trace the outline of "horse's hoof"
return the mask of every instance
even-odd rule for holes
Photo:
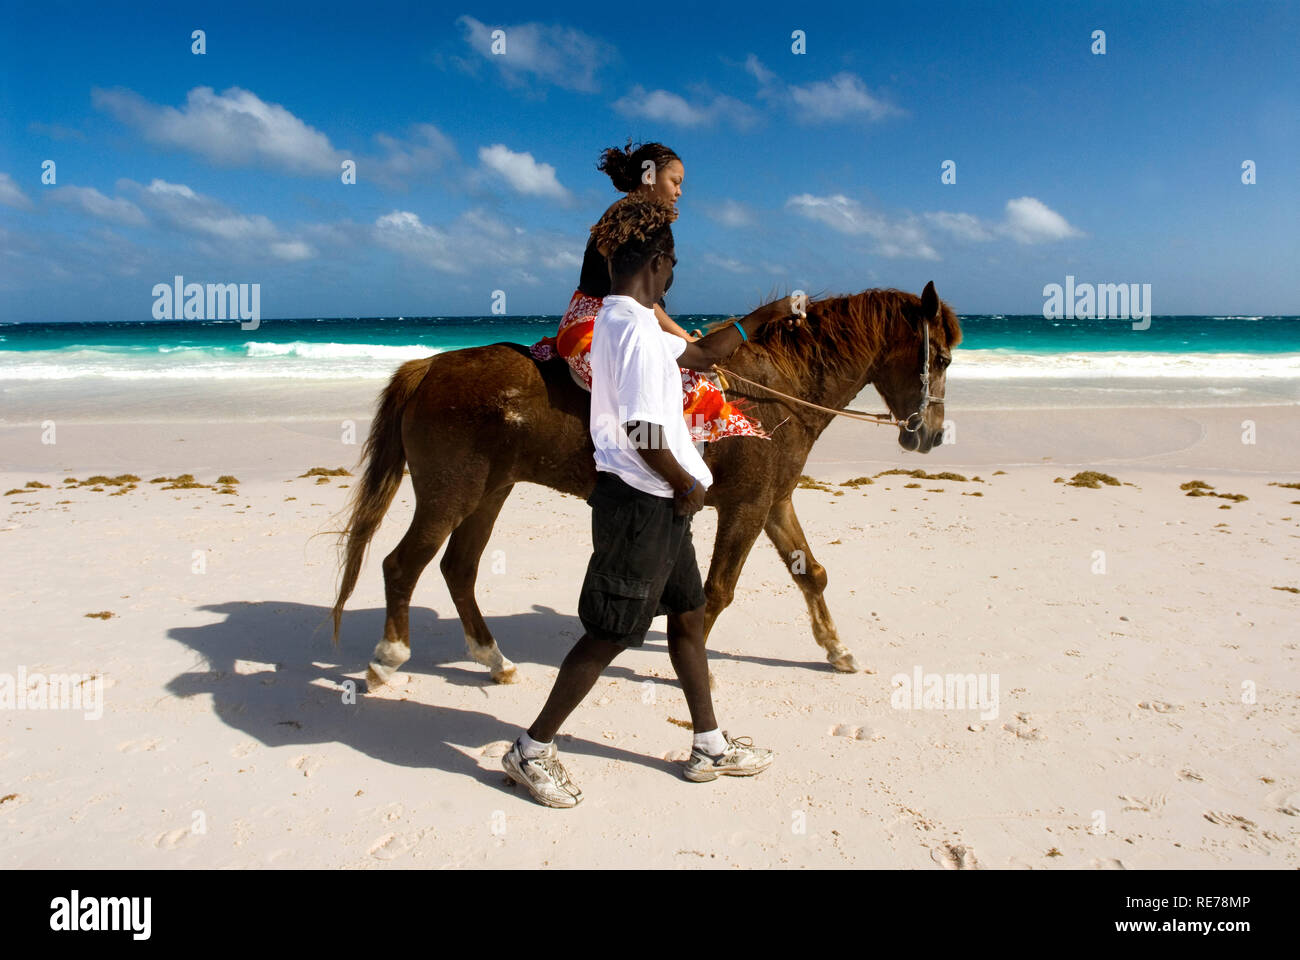
[[[491,674],[492,680],[499,684],[512,684],[518,681],[517,671],[514,665],[511,664],[506,668],[494,671]]]
[[[833,668],[839,672],[852,673],[859,672],[859,667],[853,653],[846,652],[834,657],[828,657],[828,661]]]
[[[387,681],[386,677],[381,677],[372,664],[368,666],[366,676],[367,692],[373,692],[386,685]]]

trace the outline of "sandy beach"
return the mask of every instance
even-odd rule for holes
[[[829,570],[828,606],[865,672],[836,674],[813,643],[802,599],[767,540],[761,538],[709,642],[721,725],[776,750],[776,764],[759,778],[692,785],[676,769],[691,740],[658,619],[644,649],[621,656],[566,726],[559,747],[587,799],[575,810],[545,810],[507,782],[498,761],[508,742],[533,717],[577,634],[576,595],[590,547],[584,501],[522,484],[505,507],[481,569],[477,596],[504,653],[518,664],[518,683],[498,686],[465,654],[462,632],[435,561],[425,573],[412,606],[412,658],[392,686],[365,694],[365,667],[384,621],[380,560],[403,534],[413,507],[406,483],[378,535],[334,649],[327,624],[337,574],[332,536],[351,479],[300,477],[312,467],[354,468],[360,447],[341,442],[349,409],[363,440],[375,384],[329,387],[333,404],[262,417],[247,403],[187,421],[106,416],[57,420],[57,443],[42,443],[41,417],[12,417],[0,428],[2,504],[3,675],[78,674],[102,685],[101,717],[70,709],[0,710],[0,863],[7,867],[507,867],[1294,868],[1300,864],[1300,679],[1296,627],[1300,598],[1300,488],[1300,415],[1295,407],[951,410],[957,441],[924,457],[901,452],[892,431],[839,421],[818,442],[794,502],[818,558]],[[976,707],[913,698],[899,687],[932,674],[977,678],[997,695]],[[710,509],[695,519],[696,545],[705,570],[716,521]],[[1090,489],[1056,481],[1090,469],[1119,480]],[[962,475],[965,481],[881,474],[896,467]],[[189,473],[203,486],[171,489],[150,479]],[[81,483],[93,475],[140,477],[125,494],[123,484]]]

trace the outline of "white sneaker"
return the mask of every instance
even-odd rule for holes
[[[725,730],[722,735],[727,744],[726,750],[716,756],[711,756],[699,748],[693,748],[690,758],[686,761],[683,773],[685,778],[694,782],[709,782],[720,776],[753,776],[765,770],[775,760],[772,750],[755,747],[749,737],[731,738]]]
[[[552,741],[540,756],[528,759],[522,753],[518,738],[502,759],[503,769],[512,780],[526,787],[535,799],[548,807],[565,808],[576,806],[582,799],[582,792],[572,781],[558,757],[558,749]]]

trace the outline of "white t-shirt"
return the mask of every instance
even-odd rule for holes
[[[595,445],[596,469],[612,472],[639,491],[662,497],[673,497],[673,487],[643,461],[621,424],[631,421],[659,424],[665,444],[680,465],[707,489],[714,480],[690,436],[683,413],[683,386],[677,360],[688,342],[660,328],[654,312],[627,295],[606,295],[595,319],[589,359],[592,375],[590,431]]]

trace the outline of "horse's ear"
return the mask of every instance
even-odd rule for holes
[[[940,305],[933,281],[929,281],[925,287],[921,296],[921,318],[928,321],[939,317]]]

